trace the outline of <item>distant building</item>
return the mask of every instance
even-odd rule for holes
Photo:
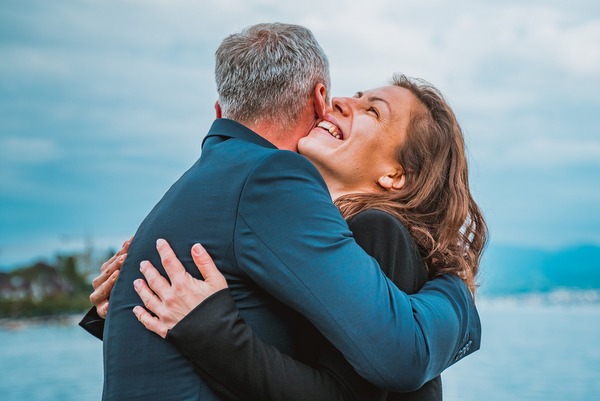
[[[72,284],[67,281],[54,266],[41,262],[27,268],[18,270],[8,273],[0,272],[0,300],[12,301],[29,299],[35,302],[39,301],[50,296],[62,293],[68,293],[72,291]]]

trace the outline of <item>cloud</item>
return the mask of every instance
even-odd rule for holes
[[[0,232],[0,240],[26,238],[35,227],[36,238],[59,238],[63,233],[82,232],[88,227],[108,239],[130,233],[161,194],[197,157],[201,140],[211,122],[216,91],[213,80],[213,53],[224,36],[257,22],[274,21],[297,23],[311,28],[331,60],[334,95],[352,95],[355,91],[381,85],[396,71],[427,79],[442,90],[455,110],[469,142],[474,188],[480,188],[483,209],[490,210],[497,238],[511,242],[511,232],[519,231],[518,241],[558,244],[574,238],[600,238],[598,231],[584,216],[594,214],[598,193],[594,190],[600,163],[597,129],[600,125],[598,90],[600,83],[600,7],[594,2],[576,1],[568,6],[556,1],[499,2],[381,1],[347,1],[342,8],[338,3],[309,0],[301,2],[225,0],[213,4],[191,0],[124,0],[112,2],[70,0],[58,3],[9,2],[0,12],[0,197],[0,226],[12,232]],[[550,238],[550,226],[569,233],[567,238]],[[568,186],[568,192],[552,188],[557,176]],[[561,213],[566,203],[578,213]]]
[[[61,156],[61,152],[53,140],[46,138],[25,138],[9,137],[7,138],[0,138],[0,159],[3,163],[12,164],[43,164],[49,161],[58,160]]]
[[[600,166],[600,140],[577,140],[569,138],[560,139],[540,138],[521,142],[518,147],[510,147],[504,160],[505,163],[514,164],[525,167],[548,168],[563,168],[569,166],[585,166],[587,165]]]

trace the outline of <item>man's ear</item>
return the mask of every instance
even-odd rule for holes
[[[222,118],[222,113],[220,105],[218,101],[216,101],[214,106],[216,115],[216,119],[218,119]]]
[[[388,190],[399,190],[403,188],[406,182],[406,177],[405,173],[401,170],[396,170],[396,171],[382,176],[378,179],[378,183],[383,189]]]
[[[315,87],[313,93],[313,98],[315,110],[315,113],[318,117],[320,119],[324,118],[328,107],[328,97],[327,90],[322,83],[318,83]]]

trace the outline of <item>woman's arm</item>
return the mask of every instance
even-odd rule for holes
[[[169,331],[167,339],[174,343],[193,361],[201,375],[217,390],[234,399],[321,400],[370,400],[385,399],[386,393],[367,382],[354,371],[337,350],[322,338],[324,349],[315,368],[300,362],[284,354],[274,347],[264,344],[241,318],[228,291],[224,290],[214,295],[202,303],[189,315]],[[348,222],[358,244],[377,259],[384,272],[403,290],[410,293],[416,292],[427,279],[427,273],[415,245],[407,231],[395,217],[381,211],[365,211]]]
[[[157,316],[150,315],[143,307],[135,307],[134,311],[146,328],[178,345],[184,354],[195,363],[196,368],[211,387],[232,399],[338,400],[377,399],[369,392],[364,396],[353,398],[357,394],[364,394],[363,387],[377,390],[365,381],[353,380],[348,382],[353,390],[347,390],[344,385],[332,377],[332,373],[325,368],[315,369],[282,353],[275,347],[265,344],[241,318],[226,286],[224,277],[220,274],[209,255],[198,245],[192,246],[192,257],[205,280],[197,280],[185,270],[166,241],[157,241],[157,248],[170,283],[148,262],[142,263],[142,272],[147,281],[137,279],[134,284],[145,307]],[[311,331],[297,331],[298,344],[312,345],[316,350],[325,340],[310,343],[306,335],[318,334],[311,325]],[[204,287],[216,285],[220,280],[225,284],[215,291],[205,291],[203,296]],[[182,320],[177,311],[182,309],[187,311]],[[165,303],[169,303],[170,307],[164,310]],[[348,369],[359,379],[353,369]],[[187,301],[194,305],[190,309]],[[296,356],[303,357],[298,351]],[[179,294],[184,289],[185,295]]]
[[[361,392],[360,387],[353,389],[346,385],[336,377],[337,372],[322,367],[314,368],[298,361],[281,352],[273,346],[265,344],[240,317],[238,311],[228,290],[223,290],[211,296],[168,332],[166,339],[177,345],[185,355],[193,361],[199,373],[213,389],[232,400],[296,400],[300,401],[313,400],[344,400],[379,399],[368,396],[360,397]],[[364,387],[370,389],[371,385],[365,382]]]

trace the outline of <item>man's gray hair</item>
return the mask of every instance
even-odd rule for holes
[[[301,26],[278,23],[264,23],[251,26],[239,33],[231,35],[224,39],[215,54],[216,58],[215,75],[222,116],[246,124],[254,124],[265,121],[278,122],[283,127],[296,121],[316,85],[321,82],[329,90],[330,80],[328,59],[310,30]]]

